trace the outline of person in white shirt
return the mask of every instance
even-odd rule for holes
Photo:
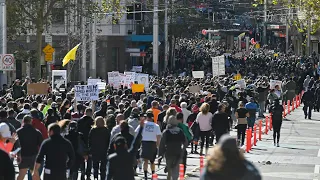
[[[154,123],[153,116],[153,112],[149,109],[146,113],[146,119],[143,131],[142,132],[141,153],[141,157],[144,161],[144,165],[143,165],[145,180],[149,179],[148,178],[147,176],[148,170],[147,172],[148,166],[148,161],[150,161],[151,165],[152,174],[156,173],[155,172],[155,161],[157,154],[157,150],[160,144],[161,132],[160,128],[158,124]],[[139,132],[140,126],[138,126],[135,132]]]
[[[201,147],[200,151],[200,155],[203,155],[203,151],[204,143],[206,143],[206,153],[209,147],[209,143],[210,133],[212,129],[211,123],[212,121],[212,114],[210,111],[209,113],[210,107],[208,103],[203,103],[200,108],[200,112],[197,116],[196,121],[199,125],[200,129],[200,135],[201,143],[200,147]]]
[[[185,102],[183,102],[180,104],[184,119],[183,117],[183,122],[185,125],[189,125],[187,123],[187,120],[189,116],[191,113],[191,111],[187,110],[187,103]]]

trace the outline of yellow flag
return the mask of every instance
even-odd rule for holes
[[[76,54],[77,50],[81,43],[80,43],[77,45],[67,53],[62,62],[63,62],[63,66],[62,64],[63,68],[66,64],[68,64],[70,60],[75,60],[76,56]]]
[[[244,37],[246,33],[245,32],[241,33],[238,37],[239,38],[243,38]]]

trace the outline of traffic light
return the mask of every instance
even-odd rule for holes
[[[134,16],[135,21],[141,21],[142,19],[142,4],[140,3],[135,3],[134,6],[134,13],[135,11],[134,15],[135,17]]]
[[[134,9],[134,7],[132,6],[127,6],[127,19],[130,20],[134,19],[134,13],[133,15]]]

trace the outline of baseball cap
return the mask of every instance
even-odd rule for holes
[[[0,123],[0,133],[3,138],[11,138],[11,134],[9,126],[5,123]]]

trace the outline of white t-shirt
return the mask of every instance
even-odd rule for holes
[[[142,133],[142,141],[152,141],[157,142],[157,136],[160,135],[161,135],[161,131],[159,125],[153,122],[147,121],[146,120]],[[138,133],[140,129],[140,124],[136,129],[135,131],[137,135],[137,133]]]

